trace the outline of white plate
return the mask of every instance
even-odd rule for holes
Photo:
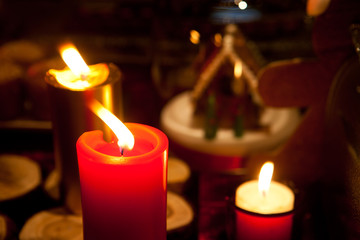
[[[169,101],[162,110],[161,115],[161,127],[170,139],[187,148],[197,151],[209,154],[213,154],[225,156],[245,156],[257,152],[261,152],[270,150],[282,143],[291,135],[297,126],[300,120],[300,116],[297,109],[287,108],[266,108],[261,117],[261,123],[269,126],[269,131],[245,131],[244,135],[240,138],[234,137],[232,129],[219,129],[215,139],[209,140],[204,138],[204,130],[200,128],[196,128],[192,126],[192,118],[193,108],[190,97],[190,92],[183,92]]]

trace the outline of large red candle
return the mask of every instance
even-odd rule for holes
[[[164,133],[155,128],[141,124],[127,123],[127,127],[135,137],[135,144],[132,150],[125,150],[122,154],[116,142],[109,143],[103,140],[103,133],[99,131],[86,132],[79,137],[77,144],[78,161],[81,190],[83,217],[84,240],[98,239],[119,239],[126,240],[133,239],[166,240],[166,196],[168,140]]]

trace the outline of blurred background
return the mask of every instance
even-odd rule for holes
[[[226,24],[233,23],[237,24],[254,56],[258,65],[262,66],[274,60],[296,57],[313,57],[310,35],[312,19],[305,14],[305,1],[287,0],[248,0],[246,9],[242,10],[232,1],[172,1],[152,0],[90,1],[50,1],[2,1],[0,7],[1,14],[0,29],[0,42],[4,44],[19,40],[29,40],[39,45],[41,49],[38,58],[28,65],[47,59],[59,56],[57,48],[61,42],[69,40],[75,44],[88,64],[103,62],[114,62],[123,71],[125,114],[126,121],[140,121],[157,125],[160,110],[163,103],[179,92],[194,85],[194,79],[184,78],[179,80],[177,76],[183,73],[186,68],[195,64],[203,49],[211,44],[216,33],[223,34]],[[190,30],[195,30],[201,35],[195,44],[190,41]],[[149,99],[157,102],[144,108],[141,104]],[[134,90],[139,94],[132,94]]]

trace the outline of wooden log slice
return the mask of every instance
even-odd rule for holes
[[[0,240],[15,240],[17,236],[16,231],[16,227],[14,223],[6,216],[4,215],[0,215]]]
[[[59,185],[61,180],[60,172],[59,168],[55,168],[52,172],[51,171],[46,179],[45,178],[44,185],[44,189],[45,191],[49,196],[50,197],[56,200],[60,200],[60,189]]]
[[[167,231],[169,232],[177,229],[182,228],[188,225],[193,221],[194,215],[193,211],[191,207],[187,201],[183,198],[177,194],[168,191],[167,196]]]
[[[191,171],[190,170],[189,166],[183,161],[177,158],[173,157],[169,157],[168,162],[168,190],[179,194],[183,193],[184,188],[184,184],[186,183],[190,176]]]
[[[19,237],[20,240],[46,240],[50,239],[63,240],[83,240],[82,217],[79,215],[72,214],[62,208],[58,208],[45,211],[42,211],[32,216],[24,225],[20,232]],[[171,192],[167,192],[167,231],[169,232],[186,227],[193,221],[194,214],[192,209],[188,203],[180,196]]]
[[[25,224],[21,230],[19,236],[19,240],[35,240],[33,239],[42,240],[54,239],[59,240],[83,240],[82,217],[79,215],[74,215],[62,208],[58,208],[40,212],[31,217]]]
[[[4,154],[0,156],[0,203],[3,201],[7,201],[13,199],[23,196],[33,190],[40,185],[41,181],[41,173],[39,165],[35,162],[29,158],[17,155]]]
[[[5,237],[7,233],[7,230],[5,218],[2,216],[0,216],[0,240],[2,240],[6,239]]]

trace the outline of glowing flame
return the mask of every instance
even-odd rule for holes
[[[274,169],[274,164],[271,162],[265,162],[262,167],[259,175],[258,188],[260,193],[265,196],[269,190],[273,173]]]
[[[63,59],[69,68],[62,70],[49,69],[49,73],[55,77],[58,83],[67,88],[74,90],[83,90],[94,86],[99,85],[106,81],[109,75],[109,70],[106,64],[97,64],[88,66],[82,58],[75,46],[69,43],[61,46],[59,50]]]
[[[119,141],[117,143],[121,150],[126,149],[130,150],[134,147],[135,141],[133,134],[130,131],[115,115],[105,108],[102,104],[95,100],[94,100],[90,102],[89,106],[92,111],[101,119],[105,122],[114,133]]]
[[[220,47],[222,43],[222,37],[220,33],[216,33],[214,36],[214,43],[216,47]]]
[[[65,44],[60,47],[60,52],[63,59],[72,72],[74,74],[79,78],[85,79],[88,74],[89,74],[90,70],[78,51],[74,45],[70,44]]]
[[[245,10],[247,7],[248,6],[246,2],[242,0],[242,2],[241,0],[238,4],[238,6],[241,10]]]
[[[242,74],[242,63],[238,61],[237,61],[234,66],[234,75],[236,78],[240,78]]]
[[[199,44],[200,40],[200,34],[199,32],[195,30],[191,30],[190,33],[190,41],[194,44]]]

